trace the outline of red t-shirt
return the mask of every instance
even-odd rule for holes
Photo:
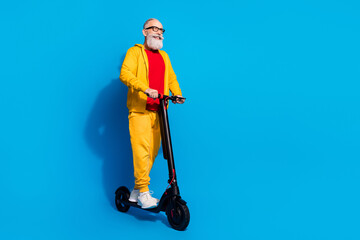
[[[160,94],[164,94],[164,82],[165,64],[163,59],[159,51],[152,51],[144,49],[147,55],[149,64],[149,88],[157,90]],[[155,99],[155,100],[149,97],[147,99],[146,110],[157,111],[159,107],[159,99]]]

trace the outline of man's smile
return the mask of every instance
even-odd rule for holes
[[[160,40],[161,40],[160,36],[153,36],[153,38]]]

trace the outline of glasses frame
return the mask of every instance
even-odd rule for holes
[[[162,33],[163,35],[165,31],[165,29],[157,27],[158,26],[151,26],[144,29],[146,30],[151,29],[155,32],[158,32],[160,30]]]

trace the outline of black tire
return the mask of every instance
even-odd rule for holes
[[[121,187],[117,189],[115,197],[115,204],[117,208],[120,212],[126,212],[128,211],[130,206],[123,203],[128,201],[130,194],[129,190],[125,187]]]
[[[189,223],[190,219],[190,213],[188,208],[186,204],[182,202],[177,200],[173,205],[174,206],[170,206],[173,204],[169,204],[166,210],[166,213],[168,221],[172,228],[176,229],[177,230],[182,231],[186,229]]]

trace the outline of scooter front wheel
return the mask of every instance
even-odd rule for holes
[[[129,189],[125,187],[121,187],[117,189],[115,193],[115,204],[118,210],[122,212],[127,212],[130,206],[125,204],[125,203],[123,202],[128,201],[130,194]]]
[[[177,200],[172,204],[167,205],[166,213],[168,221],[172,228],[176,229],[177,230],[182,231],[186,229],[189,223],[190,219],[190,213],[186,203]]]

